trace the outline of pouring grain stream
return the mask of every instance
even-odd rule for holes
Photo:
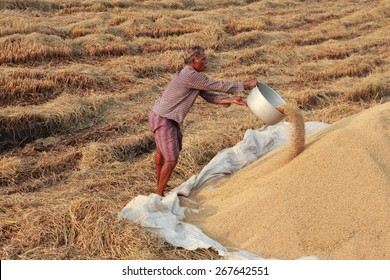
[[[294,158],[304,150],[305,142],[305,130],[304,119],[299,108],[295,106],[290,104],[280,105],[276,107],[280,112],[284,114],[286,118],[292,125],[292,130],[289,145],[287,150],[283,158],[283,162],[286,163]]]

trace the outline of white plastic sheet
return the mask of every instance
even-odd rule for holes
[[[205,182],[211,179],[217,179],[235,172],[251,162],[257,159],[266,153],[287,143],[289,140],[291,129],[291,124],[284,121],[276,125],[272,126],[265,126],[256,130],[247,130],[242,141],[238,143],[233,147],[221,151],[203,168],[199,174],[193,176],[185,182],[173,190],[163,198],[156,194],[152,194],[148,196],[138,196],[131,200],[119,213],[120,217],[127,218],[151,230],[157,231],[166,241],[175,246],[184,248],[190,250],[194,250],[198,248],[208,248],[212,247],[217,250],[220,255],[228,259],[262,259],[261,257],[245,251],[237,249],[234,251],[226,248],[221,244],[205,235],[202,230],[193,225],[182,221],[185,216],[185,208],[180,206],[178,195],[188,196],[192,189],[200,186]],[[327,126],[327,124],[319,122],[306,122],[305,127],[306,135]]]

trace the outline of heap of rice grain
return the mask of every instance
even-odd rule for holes
[[[276,168],[270,168],[277,158],[283,157],[286,150],[281,148],[271,152],[239,171],[212,190],[201,189],[191,192],[191,198],[198,201],[199,213],[187,212],[186,222],[192,223],[200,227],[208,235],[226,246],[243,249],[265,258],[296,259],[305,256],[316,256],[322,259],[390,259],[390,101],[340,121],[307,137],[305,149],[294,159]]]

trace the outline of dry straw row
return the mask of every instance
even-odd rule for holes
[[[86,90],[101,90],[113,88],[115,80],[120,79],[111,71],[104,68],[81,64],[61,69],[51,69],[45,70],[14,67],[15,68],[0,67],[1,72],[0,79],[0,93],[1,107],[5,106],[22,104],[31,104],[42,103],[54,98],[64,91],[70,94],[75,93],[80,95],[84,95]]]
[[[0,3],[0,10],[4,9],[19,10],[31,10],[47,12],[57,12],[61,15],[80,12],[102,12],[117,8],[126,8],[134,6],[134,7],[139,6],[136,1],[129,1],[115,0],[111,1],[103,0],[86,0],[82,1],[74,0],[66,0],[59,2],[55,0],[3,0]]]
[[[335,79],[346,76],[351,77],[363,77],[368,75],[374,71],[377,67],[381,66],[384,62],[376,56],[368,55],[370,56],[354,56],[350,58],[347,58],[342,61],[332,60],[323,60],[305,64],[298,70],[297,75],[302,79],[314,81],[319,80],[330,80]]]
[[[139,135],[118,138],[108,143],[93,142],[82,149],[82,156],[80,164],[80,169],[85,171],[89,169],[98,169],[102,165],[106,163],[123,162],[134,162],[138,160],[138,157],[151,153],[155,148],[154,138],[150,131]]]
[[[388,70],[385,72],[381,73],[367,77],[358,82],[356,86],[346,92],[345,96],[345,100],[350,101],[374,101],[382,103],[386,102],[390,100],[390,71]]]
[[[64,94],[52,101],[40,106],[20,107],[8,107],[0,111],[0,132],[3,140],[11,140],[23,143],[42,137],[46,137],[55,133],[63,133],[78,130],[88,125],[91,120],[100,114],[110,105],[110,98],[102,96],[95,96],[84,98],[74,95]]]
[[[116,27],[121,29],[130,37],[141,37],[145,36],[153,38],[158,38],[172,36],[179,36],[188,33],[193,33],[198,32],[202,30],[202,26],[200,24],[192,23],[183,23],[179,20],[169,17],[161,17],[154,21],[141,16],[140,18],[134,18],[123,23]]]
[[[5,157],[0,160],[0,187],[1,185],[0,193],[9,195],[15,193],[36,191],[60,181],[78,166],[78,162],[81,156],[80,152],[74,150],[74,149],[70,149],[66,153],[57,154],[53,159],[53,154],[48,154],[42,157],[34,158],[37,152],[33,153],[32,156],[16,157]]]
[[[55,2],[36,0],[24,0],[20,1],[16,0],[2,0],[0,3],[0,10],[7,9],[25,10],[27,9],[43,11],[50,11],[57,7],[58,6],[54,4]]]
[[[349,106],[353,106],[350,102],[362,103],[367,102],[375,104],[376,103],[383,103],[390,100],[390,92],[389,88],[390,84],[389,75],[389,70],[381,72],[376,72],[362,78],[360,77],[349,77],[349,76],[339,79],[332,84],[327,86],[322,86],[322,88],[317,90],[309,89],[302,90],[297,93],[292,90],[285,93],[285,98],[297,103],[302,109],[314,109],[318,110],[322,108],[333,107],[337,108],[340,105],[345,103]]]
[[[133,43],[124,41],[122,38],[107,34],[97,34],[89,35],[73,40],[66,40],[54,35],[48,35],[36,33],[25,35],[17,34],[1,38],[0,41],[0,63],[15,63],[45,60],[54,58],[61,59],[74,59],[86,55],[90,56],[109,55],[119,55],[127,53],[138,53],[138,47]]]

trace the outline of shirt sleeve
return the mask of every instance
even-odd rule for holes
[[[223,94],[217,94],[212,92],[206,91],[200,91],[199,95],[205,100],[210,103],[216,104],[221,100],[227,98],[231,97],[230,96]]]
[[[244,90],[244,83],[240,82],[223,82],[219,81],[209,78],[204,74],[200,72],[195,72],[190,75],[190,77],[188,81],[188,85],[195,89],[197,89],[203,91],[214,91],[219,92],[230,93]]]

